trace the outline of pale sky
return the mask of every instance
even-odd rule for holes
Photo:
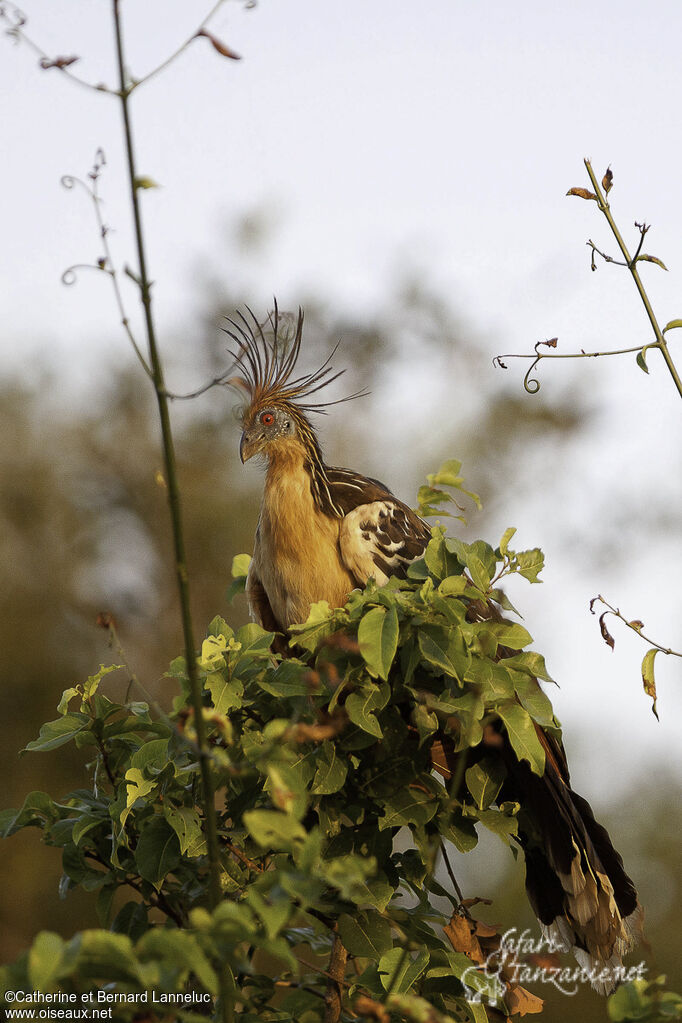
[[[243,288],[263,310],[275,293],[285,309],[316,291],[342,307],[370,311],[385,297],[397,268],[414,267],[472,326],[491,354],[529,351],[537,340],[559,335],[563,351],[627,347],[651,340],[645,314],[626,271],[609,266],[590,273],[587,237],[614,255],[615,247],[595,204],[564,196],[570,186],[589,186],[581,159],[590,155],[600,178],[609,163],[616,177],[611,197],[615,217],[635,248],[634,220],[653,224],[644,248],[665,261],[670,273],[645,265],[642,274],[662,323],[682,316],[682,136],[680,132],[682,7],[677,0],[644,4],[621,0],[554,4],[541,0],[432,0],[426,5],[397,0],[262,0],[252,9],[238,2],[225,3],[209,27],[244,58],[239,63],[219,57],[202,38],[133,98],[139,169],[163,186],[142,196],[160,334],[184,332],[190,347],[203,296],[198,268],[205,267],[231,291]],[[603,645],[586,602],[601,590],[633,617],[643,618],[652,636],[681,649],[678,568],[682,554],[681,532],[652,536],[643,513],[638,543],[609,567],[584,568],[559,541],[560,533],[610,527],[593,519],[609,494],[629,489],[646,509],[646,495],[663,489],[671,506],[680,505],[682,405],[656,351],[645,377],[632,357],[541,365],[544,397],[591,389],[600,408],[593,428],[538,489],[545,497],[546,518],[536,521],[518,497],[498,525],[517,524],[521,543],[544,546],[549,564],[544,585],[512,593],[562,689],[551,696],[566,727],[575,780],[588,789],[596,771],[624,790],[649,759],[678,747],[675,720],[682,706],[680,660],[658,658],[660,725],[640,689],[639,664],[647,647],[618,629],[615,655]],[[113,300],[105,276],[85,273],[72,289],[59,283],[68,265],[96,260],[101,251],[86,198],[59,187],[62,174],[86,175],[98,146],[105,149],[109,166],[101,187],[117,260],[134,262],[122,163],[120,115],[115,99],[74,86],[56,70],[42,71],[30,50],[0,37],[2,245],[0,249],[0,354],[6,367],[30,378],[43,364],[54,364],[81,390],[102,359],[129,359],[123,337],[118,352],[102,354],[97,345],[116,335]],[[25,0],[29,34],[51,55],[80,55],[74,71],[93,82],[114,81],[110,5],[102,0]],[[183,0],[124,0],[128,57],[134,76],[141,77],[190,35],[211,5]],[[279,226],[264,259],[237,267],[223,240],[228,225],[259,208],[269,210]],[[508,386],[521,389],[522,364],[509,363]],[[682,367],[682,330],[669,335]],[[598,740],[602,758],[588,754]]]

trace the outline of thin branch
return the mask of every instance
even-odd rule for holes
[[[44,70],[56,69],[72,81],[88,90],[115,95],[115,91],[111,89],[102,83],[94,84],[82,78],[71,70],[71,65],[80,58],[74,57],[62,57],[52,58],[33,40],[28,36],[24,30],[27,18],[18,6],[9,0],[4,0],[0,5],[0,19],[6,22],[9,26],[5,32],[18,42],[22,42],[30,48],[39,58],[39,66]]]
[[[682,382],[668,350],[664,335],[658,323],[649,299],[638,272],[636,264],[639,253],[638,247],[636,259],[631,258],[629,252],[612,216],[609,204],[598,183],[589,159],[585,159],[584,163],[596,194],[599,207],[606,218],[627,264],[636,286],[657,340],[656,347],[660,348],[674,382],[682,398]]]
[[[459,885],[455,877],[444,843],[441,842],[441,849],[445,865],[451,882],[456,892],[461,904],[463,901],[463,895]]]
[[[198,33],[204,28],[214,16],[226,0],[217,0],[217,1],[199,25],[193,34],[189,37],[167,58],[160,64],[141,78],[133,81],[128,87],[129,94],[136,89],[164,70],[182,54],[197,37]]]
[[[184,639],[186,666],[194,711],[203,797],[209,869],[209,903],[214,910],[221,901],[220,864],[213,780],[211,773],[211,761],[203,712],[203,695],[197,669],[194,634],[191,616],[189,584],[176,460],[162,365],[158,348],[152,311],[151,282],[147,272],[145,246],[140,206],[138,201],[137,174],[129,106],[129,92],[127,87],[119,0],[112,0],[118,71],[131,204],[133,215],[138,262],[140,299],[143,307],[149,354],[160,420],[165,470],[172,529],[177,583]],[[226,962],[220,972],[221,1001],[224,1023],[234,1023],[235,988],[234,975]]]
[[[536,394],[540,387],[540,382],[535,378],[531,377],[531,373],[540,361],[546,359],[572,359],[595,358],[641,352],[643,347],[660,347],[658,342],[652,342],[648,345],[641,345],[615,350],[593,351],[587,352],[583,351],[576,353],[550,353],[538,352],[536,347],[535,354],[527,353],[508,353],[496,356],[492,360],[494,365],[505,368],[503,359],[531,359],[532,363],[524,378],[524,389],[531,394]]]
[[[590,602],[590,610],[594,613],[593,606],[596,601],[600,602],[609,609],[607,610],[619,619],[629,628],[658,651],[666,655],[676,656],[682,658],[682,653],[660,644],[653,640],[643,632],[643,623],[639,620],[626,618],[619,609],[613,606],[600,595],[599,595]]]

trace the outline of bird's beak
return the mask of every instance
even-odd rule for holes
[[[247,431],[243,431],[241,437],[239,450],[241,462],[244,463],[250,458],[257,453],[260,448],[260,442],[261,438],[248,433]]]

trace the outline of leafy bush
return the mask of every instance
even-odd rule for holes
[[[435,861],[448,841],[465,853],[475,848],[479,823],[513,846],[519,804],[496,801],[505,776],[499,760],[486,755],[486,728],[501,721],[517,757],[542,775],[545,757],[533,724],[558,730],[549,700],[536,680],[549,678],[541,655],[527,649],[532,641],[526,629],[493,613],[495,607],[513,610],[498,584],[515,572],[535,583],[543,562],[541,551],[512,552],[510,529],[497,547],[451,539],[437,526],[424,556],[410,567],[408,579],[353,592],[343,609],[315,604],[306,623],[293,629],[292,656],[272,655],[272,636],[253,623],[234,631],[220,616],[211,622],[198,659],[215,786],[220,795],[219,828],[222,900],[213,913],[207,909],[209,877],[194,719],[183,657],[172,662],[167,679],[178,687],[171,718],[138,701],[117,702],[104,692],[115,664],[63,692],[56,717],[26,749],[44,753],[73,742],[89,760],[90,784],[59,799],[34,791],[19,810],[5,810],[0,819],[3,836],[38,826],[46,843],[62,849],[62,895],[76,886],[95,893],[100,926],[67,940],[43,931],[23,958],[1,973],[5,989],[66,992],[113,1007],[113,1019],[127,1020],[146,1012],[188,1020],[219,1011],[214,1002],[225,963],[239,1020],[309,1022],[351,1018],[349,1008],[369,1019],[486,1020],[486,1010],[471,997],[489,982],[472,968],[471,947],[493,950],[499,934],[470,917],[469,906],[434,878]],[[542,1002],[507,981],[498,992],[498,1006],[507,1013],[539,1010]],[[423,503],[443,504],[443,484],[462,488],[457,463],[448,463],[420,494]],[[243,587],[249,558],[235,558],[233,591]],[[430,896],[444,896],[453,904],[450,915],[435,910]],[[469,766],[457,752],[478,748]],[[395,838],[409,829],[411,845]]]

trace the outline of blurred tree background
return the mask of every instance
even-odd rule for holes
[[[53,713],[62,690],[118,656],[95,623],[100,610],[113,613],[129,665],[164,707],[174,695],[162,674],[181,646],[163,481],[156,474],[160,460],[155,412],[146,380],[128,357],[103,360],[102,373],[83,393],[64,395],[65,382],[53,368],[34,380],[5,379],[0,394],[0,460],[4,483],[0,497],[0,642],[2,650],[3,806],[18,806],[32,788],[58,792],[86,783],[75,752],[16,755]],[[404,500],[413,501],[418,484],[448,456],[462,459],[467,484],[484,498],[484,512],[456,531],[496,540],[498,523],[516,494],[532,494],[537,480],[549,479],[568,446],[578,444],[593,424],[593,411],[575,391],[526,397],[517,381],[492,371],[487,347],[457,309],[408,272],[371,317],[332,308],[323,295],[301,296],[306,315],[304,362],[310,368],[322,362],[340,339],[335,365],[348,371],[335,386],[338,397],[367,386],[372,397],[331,409],[321,429],[328,461],[382,477]],[[176,401],[173,407],[197,636],[216,613],[239,625],[247,618],[243,597],[230,609],[225,596],[233,555],[251,549],[262,483],[259,471],[239,464],[235,395],[218,386],[192,401]],[[598,779],[588,797],[612,834],[642,892],[652,950],[637,950],[631,961],[646,957],[652,976],[665,971],[673,988],[681,984],[676,920],[682,907],[676,860],[682,821],[674,778],[654,777],[643,766],[641,784],[626,804],[608,807]],[[25,831],[0,846],[4,890],[1,904],[0,947],[4,961],[14,959],[43,927],[67,935],[94,922],[93,903],[80,893],[59,901],[59,856]],[[166,338],[169,386],[186,390],[223,372],[229,364],[226,338],[217,328],[244,300],[204,273],[203,321],[192,338]],[[473,857],[457,856],[456,872],[466,894],[495,900],[482,914],[490,921],[537,931],[523,891],[522,871],[494,839],[486,835]],[[538,989],[551,1002],[547,1018],[605,1019],[604,1003],[587,989],[573,999]],[[670,521],[664,488],[648,512],[650,523]],[[247,225],[240,225],[232,242],[238,260],[241,246],[254,247]],[[635,685],[628,685],[624,699],[642,699]],[[569,762],[580,737],[567,735]],[[255,307],[265,315],[267,295]]]

